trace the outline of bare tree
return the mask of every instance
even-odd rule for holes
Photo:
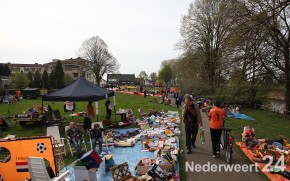
[[[202,66],[200,66],[202,74],[207,77],[204,80],[208,83],[210,88],[213,93],[218,86],[220,81],[220,77],[228,66],[225,66],[224,62],[228,59],[228,56],[232,47],[228,42],[228,36],[234,24],[233,18],[231,18],[233,11],[234,2],[230,0],[196,0],[195,4],[191,4],[188,11],[188,14],[184,16],[182,20],[181,33],[183,39],[179,46],[189,54],[194,56]]]
[[[79,51],[80,56],[84,59],[88,61],[87,63],[87,67],[94,73],[96,82],[99,86],[102,78],[105,73],[113,73],[119,70],[119,65],[116,59],[109,53],[107,44],[99,37],[98,36],[94,36],[89,39],[84,41]]]
[[[262,65],[277,81],[282,82],[285,86],[286,91],[285,95],[286,103],[286,110],[289,115],[290,111],[290,2],[287,0],[274,1],[262,0],[258,1],[256,0],[240,0],[244,5],[247,12],[247,18],[252,26],[247,29],[259,29],[259,34],[257,34],[262,46],[257,46],[255,47],[258,51],[257,57]],[[284,75],[284,79],[279,78],[282,72]]]
[[[139,75],[138,78],[140,78],[142,82],[141,84],[144,85],[145,85],[145,84],[148,79],[149,78],[147,73],[143,70],[142,70]]]

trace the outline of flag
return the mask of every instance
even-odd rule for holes
[[[16,162],[16,171],[19,172],[28,172],[28,162]]]

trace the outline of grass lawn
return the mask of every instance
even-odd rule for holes
[[[264,110],[244,110],[244,112],[243,113],[255,119],[256,120],[250,121],[243,120],[239,119],[231,118],[226,118],[225,128],[226,127],[231,128],[233,129],[232,133],[235,138],[236,141],[241,141],[241,134],[243,131],[244,126],[250,125],[251,126],[255,128],[256,138],[262,139],[264,138],[275,139],[284,138],[290,141],[290,120],[288,119],[282,118],[279,114]]]
[[[168,105],[164,105],[156,103],[153,103],[153,97],[147,97],[146,99],[141,96],[125,94],[121,93],[116,93],[116,110],[120,109],[131,108],[133,111],[135,116],[138,118],[140,117],[138,113],[137,109],[140,108],[147,112],[150,108],[155,109],[161,111],[162,109],[167,112],[168,110],[175,111],[181,111],[174,107]],[[18,137],[41,136],[46,135],[46,128],[44,127],[41,133],[40,124],[30,123],[22,127],[17,124],[15,128],[11,128],[9,131],[3,132],[3,136],[10,134],[14,134]],[[0,115],[6,115],[8,110],[10,110],[12,115],[23,113],[25,111],[33,105],[41,105],[41,100],[39,97],[38,99],[24,100],[7,105],[8,104],[0,104]],[[62,115],[65,116],[69,115],[71,113],[65,113],[63,109],[64,102],[44,102],[44,105],[50,105],[54,109],[59,109]],[[105,100],[101,100],[99,103],[99,115],[98,117],[99,121],[104,120],[106,112],[105,111]],[[76,102],[76,111],[86,111],[87,102]],[[66,165],[76,160],[76,157],[72,157],[69,153],[65,158]],[[182,180],[185,180],[185,172],[181,172]],[[185,161],[184,152],[180,158],[183,162]],[[113,113],[111,119],[114,123],[115,118]],[[120,116],[117,116],[117,122],[121,120]],[[64,136],[64,130],[60,130],[62,136]],[[80,122],[84,118],[80,118]],[[97,121],[96,117],[93,121]],[[136,125],[132,125],[132,127],[136,127]],[[89,144],[86,148],[90,148]],[[66,119],[71,120],[69,117]],[[182,146],[181,149],[185,149]],[[180,164],[182,166],[186,164]],[[113,101],[113,98],[110,99]]]

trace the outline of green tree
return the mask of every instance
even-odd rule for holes
[[[3,65],[5,64],[0,64],[0,76],[9,76],[11,73],[11,71],[7,64]]]
[[[71,75],[67,73],[66,73],[64,77],[64,80],[65,86],[73,82],[73,79]]]
[[[169,85],[173,77],[173,73],[171,67],[167,64],[165,64],[160,71],[158,75],[158,80],[162,81],[167,85]]]
[[[29,81],[29,85],[27,86],[32,87],[33,87],[33,77],[31,72],[29,71],[27,75],[27,77]]]
[[[12,87],[16,89],[21,88],[27,87],[29,85],[30,81],[27,76],[27,75],[24,74],[19,72],[16,72],[12,75],[11,80]]]
[[[148,77],[147,73],[143,70],[144,71],[141,71],[138,77],[139,78],[140,78],[142,86],[143,85],[145,85],[145,83],[148,79]]]
[[[39,88],[41,87],[42,79],[41,81],[41,76],[38,70],[37,70],[34,75],[34,78],[33,83],[34,81],[33,85],[34,87]]]
[[[118,71],[119,65],[117,61],[113,56],[111,53],[109,53],[107,44],[100,37],[96,36],[95,37],[91,37],[90,39],[84,41],[79,51],[81,57],[86,60],[88,61],[88,67],[93,73],[94,71],[96,81],[99,86],[102,78],[105,73],[113,73],[117,71]]]
[[[42,84],[43,88],[47,89],[48,88],[49,80],[48,74],[46,70],[45,69],[42,75]]]
[[[151,82],[156,82],[157,80],[157,73],[155,72],[153,72],[150,74],[150,78]]]
[[[65,87],[64,86],[64,73],[62,65],[60,61],[61,60],[58,60],[54,69],[55,79],[56,87],[55,87],[56,89],[61,88]]]
[[[56,88],[56,81],[55,74],[54,70],[52,70],[49,76],[49,88]]]

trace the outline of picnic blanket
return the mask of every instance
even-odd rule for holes
[[[253,118],[244,114],[233,113],[231,112],[227,112],[227,117],[233,117],[237,119],[250,120],[255,120]]]
[[[288,179],[279,174],[272,173],[268,172],[263,172],[263,168],[267,165],[264,163],[257,163],[257,165],[261,172],[262,172],[271,180],[276,181],[280,180],[278,181],[288,181]],[[256,162],[252,160],[255,158],[254,157],[252,152],[245,146],[242,146],[242,142],[236,142],[236,145],[240,147],[240,148],[249,159],[251,161],[254,163]],[[290,170],[290,166],[285,164],[287,172],[288,171]]]

